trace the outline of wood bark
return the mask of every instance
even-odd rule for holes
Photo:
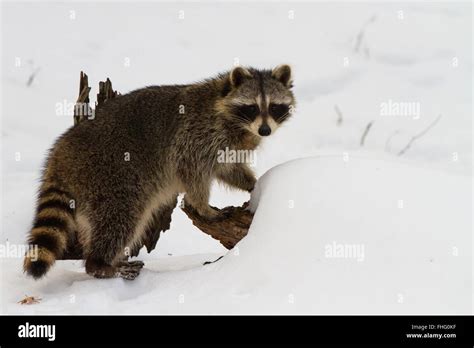
[[[210,221],[200,215],[190,206],[181,207],[182,209],[192,221],[194,225],[200,229],[203,232],[218,240],[222,245],[228,249],[232,249],[239,241],[247,235],[250,226],[254,215],[246,209],[248,204],[248,202],[240,207],[229,206],[222,209],[214,208],[226,216],[224,219],[216,221]]]
[[[89,93],[91,89],[88,84],[88,76],[81,71],[80,76],[79,95],[74,108],[74,126],[86,119],[88,115],[89,109]]]

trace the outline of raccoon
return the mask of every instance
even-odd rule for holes
[[[254,150],[262,139],[274,133],[279,126],[289,118],[295,105],[295,99],[292,90],[292,73],[289,65],[281,65],[272,70],[238,67],[209,79],[194,84],[157,86],[142,88],[110,100],[97,109],[94,119],[81,122],[61,135],[50,150],[43,171],[37,201],[36,215],[29,237],[29,244],[38,247],[35,255],[30,253],[25,256],[24,271],[36,279],[42,277],[73,241],[78,241],[83,246],[86,272],[97,278],[121,277],[134,280],[144,264],[140,261],[126,262],[127,248],[136,247],[157,214],[165,209],[174,208],[178,194],[184,193],[184,203],[190,205],[204,218],[213,222],[226,217],[208,205],[211,184],[215,178],[233,188],[251,192],[256,182],[255,176],[245,163],[219,163],[217,159],[219,150]]]

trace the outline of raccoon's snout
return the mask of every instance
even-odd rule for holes
[[[267,136],[271,134],[271,129],[267,124],[263,124],[259,127],[258,131],[259,135],[263,136]]]

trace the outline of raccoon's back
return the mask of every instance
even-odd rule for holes
[[[69,129],[57,140],[52,149],[46,163],[45,178],[54,176],[53,180],[60,181],[66,186],[74,186],[71,191],[81,191],[88,190],[103,191],[107,182],[112,183],[116,186],[128,186],[132,183],[138,185],[142,178],[154,179],[167,164],[169,149],[173,143],[175,135],[180,123],[180,118],[176,116],[179,102],[178,97],[180,87],[171,87],[169,88],[148,88],[135,91],[108,101],[98,109],[94,119],[85,120]]]
[[[62,138],[76,147],[86,146],[90,150],[92,144],[97,152],[104,152],[125,149],[147,152],[154,149],[159,150],[168,145],[174,137],[181,120],[177,115],[179,107],[179,94],[182,86],[165,86],[161,87],[150,87],[134,91],[125,95],[119,96],[108,101],[98,109],[93,119],[86,120],[68,130]]]
[[[165,140],[172,137],[180,120],[177,116],[179,111],[179,106],[181,102],[181,92],[186,86],[158,86],[143,88],[115,98],[108,101],[98,109],[93,120],[89,120],[78,125],[80,127],[86,127],[90,133],[90,128],[94,128],[98,132],[108,132],[110,138],[116,135],[122,137],[126,137],[137,140],[143,140],[147,142],[152,142],[156,139],[161,140]]]

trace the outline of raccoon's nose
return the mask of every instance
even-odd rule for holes
[[[258,131],[259,135],[263,136],[267,136],[271,134],[271,129],[267,124],[263,124],[259,127]]]

